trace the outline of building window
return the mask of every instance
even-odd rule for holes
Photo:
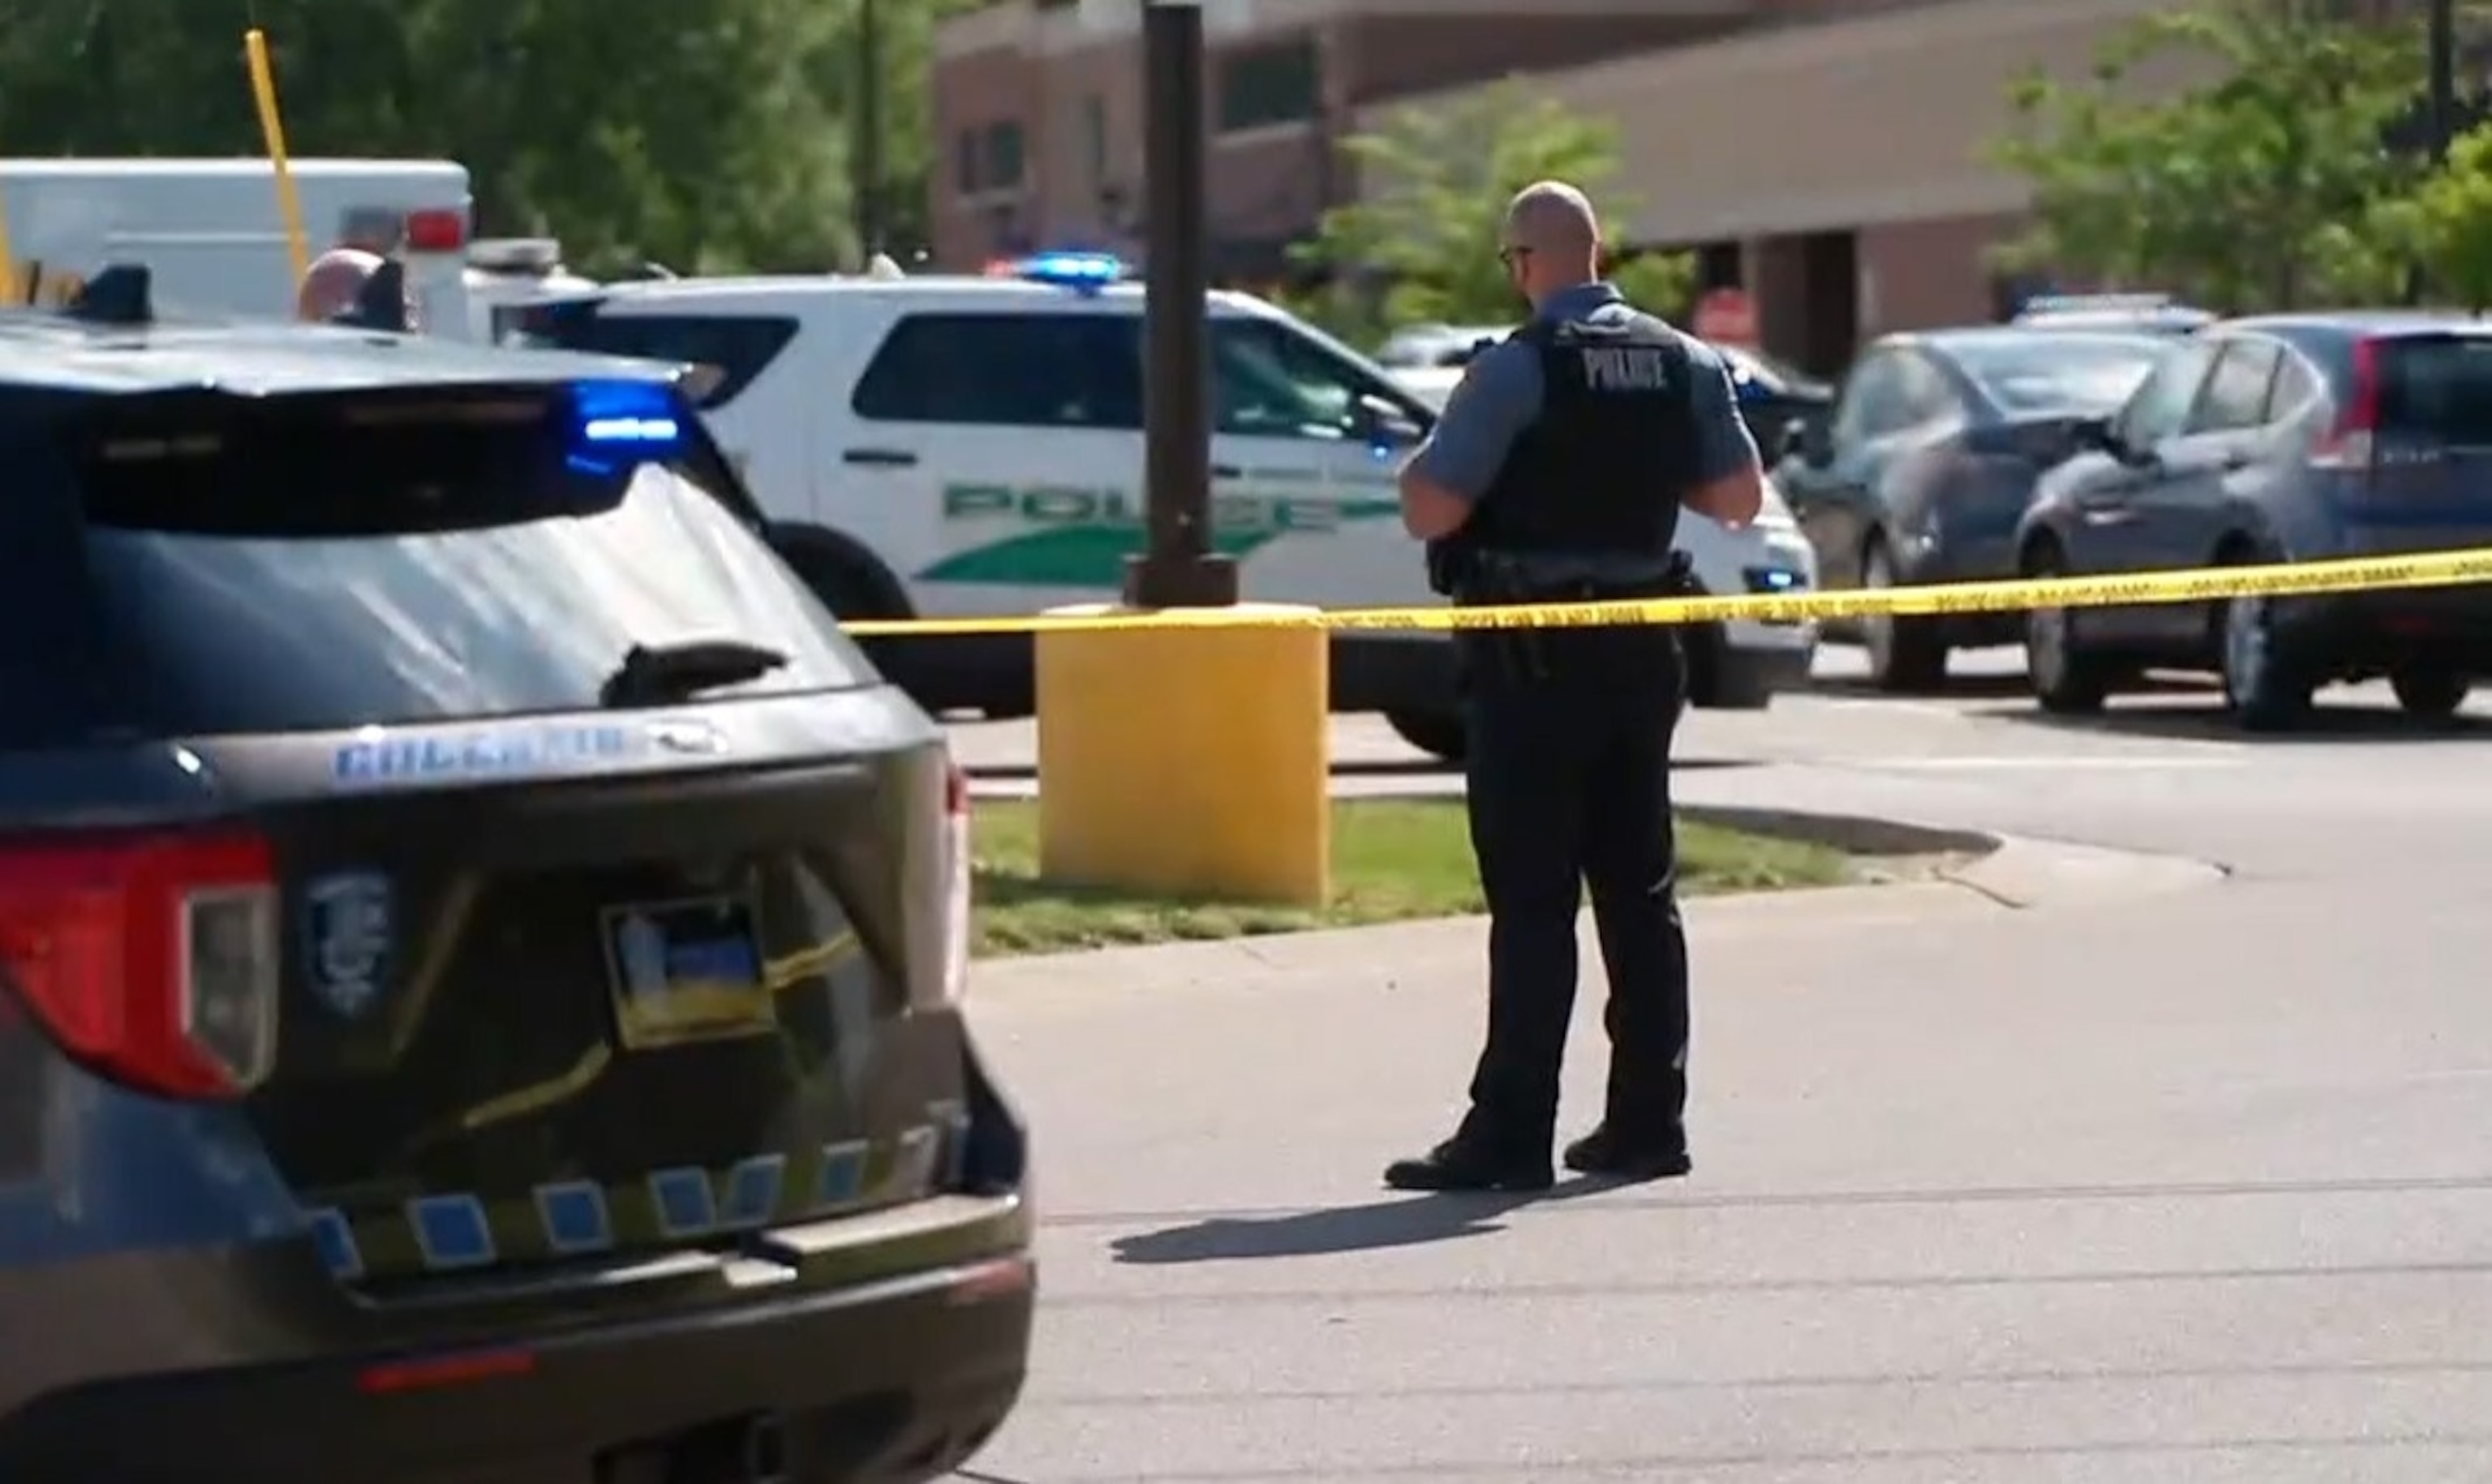
[[[1085,100],[1083,116],[1084,133],[1084,159],[1088,181],[1094,191],[1104,186],[1108,178],[1110,164],[1107,105],[1103,98],[1094,93]]]
[[[1021,186],[1024,179],[1025,152],[1024,131],[1020,123],[1007,121],[989,125],[984,133],[982,189],[989,191],[1012,189]]]
[[[1313,39],[1232,52],[1223,56],[1218,63],[1218,126],[1221,132],[1234,132],[1265,127],[1309,122],[1318,116],[1320,99],[1320,65]]]
[[[963,130],[957,135],[955,168],[957,192],[963,196],[975,195],[981,188],[981,136],[976,130]]]

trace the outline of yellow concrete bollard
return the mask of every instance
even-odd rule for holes
[[[1035,638],[1041,873],[1050,880],[1160,895],[1318,906],[1329,898],[1328,648],[1326,632],[1310,624],[1286,627],[1213,626],[1039,633]],[[1314,608],[1248,603],[1233,613],[1312,616]],[[1081,605],[1053,611],[1081,617],[1126,611],[1110,605]]]

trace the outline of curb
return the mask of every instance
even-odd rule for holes
[[[1685,804],[1673,806],[1678,819],[1760,836],[1824,846],[1869,858],[1949,855],[1990,856],[2003,847],[2003,837],[1987,832],[1935,828],[1868,817],[1726,805]]]

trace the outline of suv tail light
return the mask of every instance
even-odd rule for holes
[[[2337,471],[2366,471],[2372,466],[2380,417],[2382,392],[2381,342],[2373,337],[2357,341],[2353,350],[2353,388],[2333,425],[2313,449],[2309,456],[2310,467]]]
[[[947,760],[942,774],[942,816],[937,848],[941,901],[939,911],[939,974],[934,985],[938,1005],[957,1005],[965,995],[970,955],[972,877],[969,785],[964,771]]]
[[[280,967],[279,896],[269,847],[251,835],[116,834],[0,843],[0,964],[16,992],[65,1053],[105,1076],[142,1091],[182,1098],[231,1098],[266,1079],[275,1059]]]

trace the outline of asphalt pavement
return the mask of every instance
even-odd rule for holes
[[[1034,1375],[1021,1413],[966,1477],[1007,1481],[1759,1480],[2472,1480],[2492,1477],[2492,1032],[2480,965],[2492,959],[2492,709],[2418,729],[2374,687],[2331,692],[2311,733],[2271,742],[2232,736],[2204,688],[2129,701],[2090,724],[2043,723],[1989,655],[1948,696],[1889,701],[1845,684],[1857,662],[1832,651],[1822,689],[1759,713],[1696,713],[1681,742],[1685,800],[1863,815],[2012,834],[2039,887],[2023,895],[1933,885],[1696,904],[1695,1177],[1633,1190],[1568,1185],[1538,1201],[1388,1196],[1376,1173],[1448,1128],[1480,1028],[1476,922],[987,965],[972,988],[979,1026],[1039,1137],[1043,1300]],[[1335,725],[1341,788],[1456,788],[1362,716]],[[962,727],[960,753],[998,790],[1027,775],[1026,727]],[[1591,969],[1568,1082],[1570,1126],[1595,1116],[1602,1057]]]

